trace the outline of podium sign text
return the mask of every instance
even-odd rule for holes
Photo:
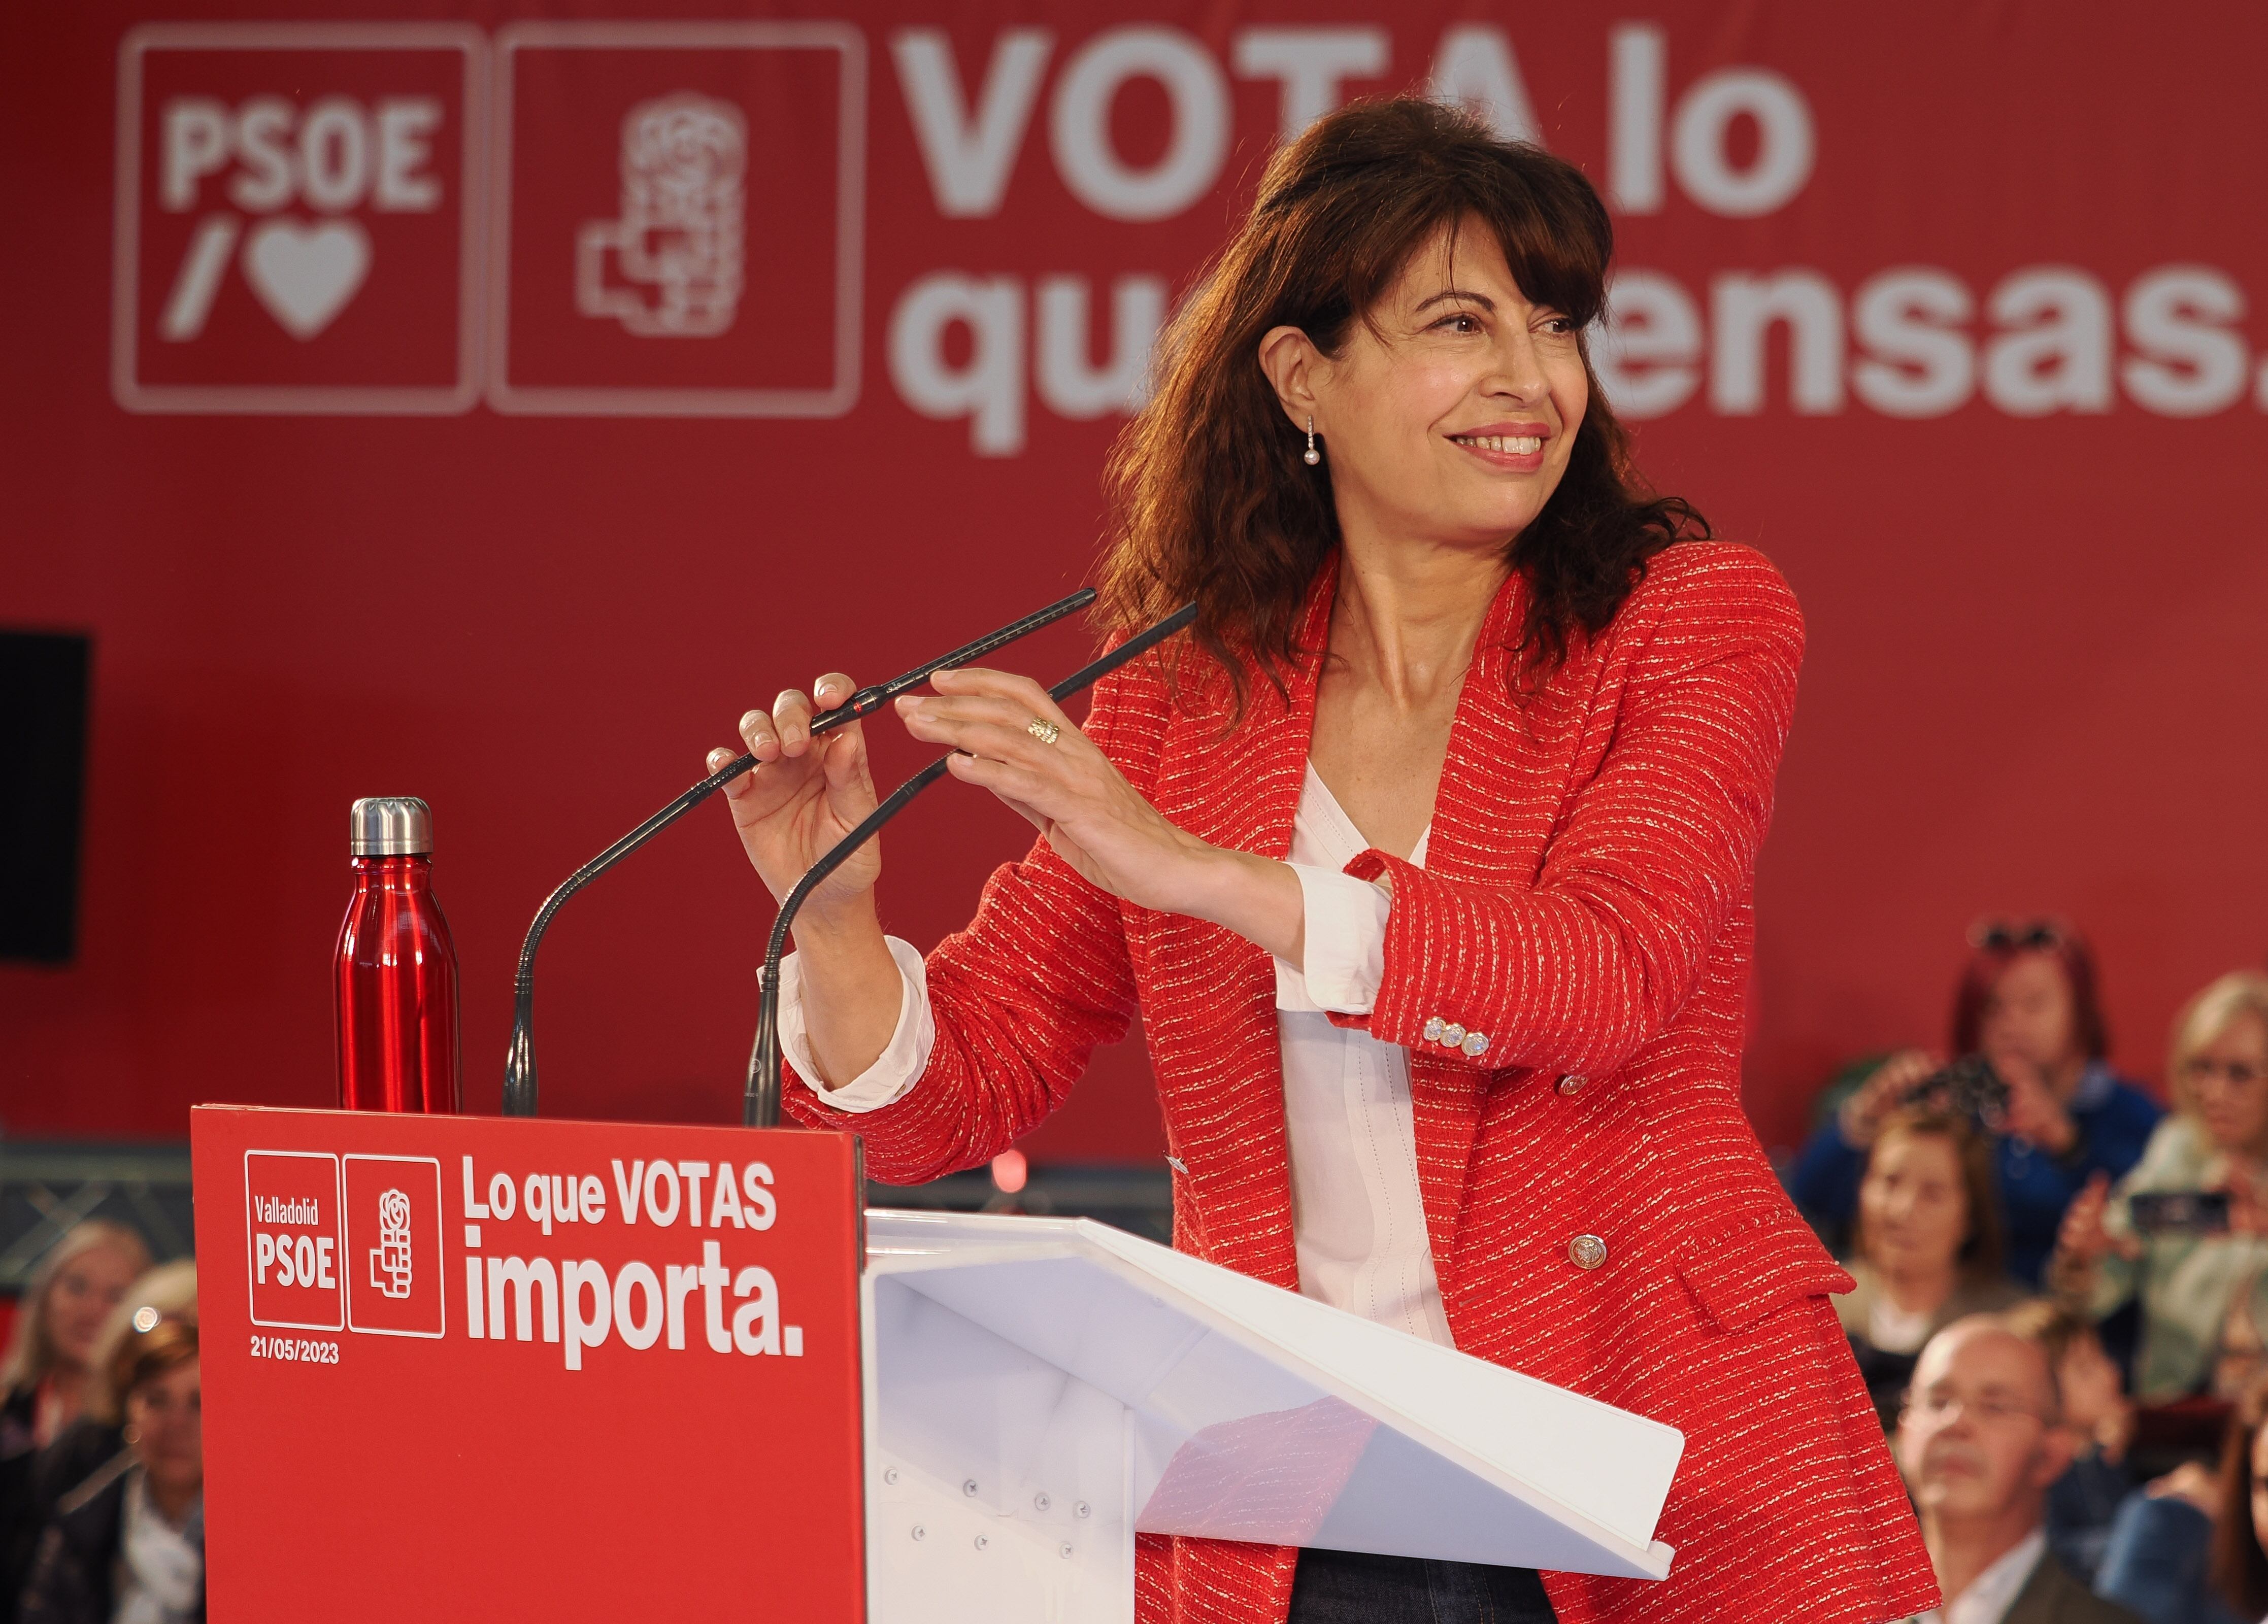
[[[192,1114],[204,1390],[210,1613],[233,1621],[539,1616],[549,1624],[642,1617],[773,1617],[821,1624],[863,1618],[858,1199],[853,1140],[817,1133],[206,1106]]]

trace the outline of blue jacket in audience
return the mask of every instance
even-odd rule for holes
[[[2123,1466],[2106,1460],[2098,1449],[2090,1448],[2080,1455],[2050,1488],[2046,1507],[2046,1526],[2050,1548],[2080,1580],[2094,1584],[2107,1548],[2115,1518],[2137,1486]]]
[[[2128,1496],[2113,1521],[2110,1539],[2095,1583],[2095,1593],[2141,1614],[2151,1624],[2247,1624],[2212,1587],[2210,1576],[2213,1520],[2188,1501],[2171,1495],[2154,1498],[2139,1491]]]
[[[2146,1093],[2117,1076],[2104,1062],[2087,1067],[2067,1106],[2080,1134],[2070,1155],[2058,1157],[2020,1137],[1997,1136],[1993,1144],[2009,1274],[2029,1285],[2039,1286],[2066,1208],[2092,1174],[2102,1170],[2116,1180],[2136,1164],[2163,1112]],[[1814,1134],[1788,1174],[1789,1193],[1808,1216],[1838,1239],[1846,1238],[1856,1212],[1867,1153],[1846,1142],[1832,1118]]]

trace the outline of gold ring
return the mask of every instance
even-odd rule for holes
[[[1054,722],[1035,716],[1027,724],[1027,731],[1041,742],[1049,745],[1056,744],[1060,735],[1060,727]]]

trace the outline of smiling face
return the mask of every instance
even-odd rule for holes
[[[1469,218],[1454,233],[1444,228],[1418,249],[1365,320],[1351,323],[1337,356],[1325,356],[1296,328],[1274,328],[1263,342],[1262,356],[1285,409],[1301,430],[1312,414],[1344,533],[1473,549],[1497,549],[1534,521],[1558,487],[1589,401],[1587,375],[1575,324],[1560,312],[1530,303],[1512,276],[1499,242],[1484,224]]]

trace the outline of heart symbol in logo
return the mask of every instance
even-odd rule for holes
[[[260,224],[247,237],[242,257],[243,271],[257,297],[285,329],[302,341],[311,340],[327,327],[360,288],[370,268],[372,252],[366,231],[352,220],[335,220],[313,228],[287,218],[275,218]]]

